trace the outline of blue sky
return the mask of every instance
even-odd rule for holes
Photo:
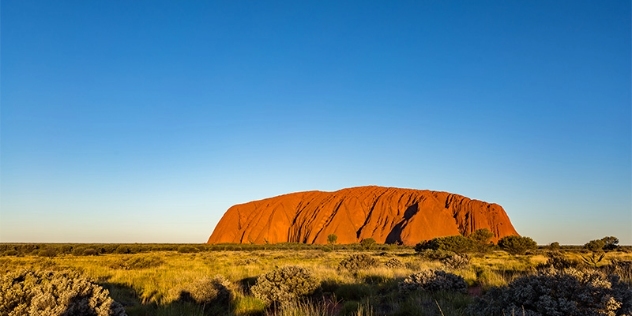
[[[352,186],[375,185],[447,191],[503,205],[518,232],[541,243],[581,244],[608,235],[618,236],[622,244],[632,244],[631,95],[631,5],[629,1],[170,1],[8,1],[1,4],[1,125],[0,242],[205,242],[226,209],[232,205],[295,191],[312,190],[330,191]]]

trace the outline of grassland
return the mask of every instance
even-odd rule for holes
[[[473,254],[468,265],[458,269],[450,269],[439,261],[420,256],[413,249],[405,247],[392,247],[374,250],[363,250],[355,248],[344,248],[310,247],[295,249],[265,249],[261,248],[242,250],[207,249],[197,252],[158,250],[122,254],[116,253],[89,255],[58,254],[47,257],[43,251],[33,251],[39,255],[0,256],[0,271],[5,272],[22,269],[37,270],[77,270],[90,279],[108,289],[115,300],[123,304],[128,315],[209,315],[209,309],[186,298],[184,294],[191,290],[191,284],[201,279],[221,275],[230,281],[231,301],[228,309],[217,310],[211,314],[248,315],[465,315],[464,308],[478,295],[492,287],[504,285],[520,276],[535,273],[535,267],[547,261],[546,250],[539,250],[527,255],[511,255],[503,251],[493,251],[482,254]],[[255,282],[257,277],[276,268],[289,265],[305,267],[314,274],[321,284],[320,288],[309,300],[297,302],[282,310],[266,308],[266,304],[250,294],[249,289]],[[448,293],[421,293],[415,296],[403,298],[397,294],[397,283],[413,273],[426,269],[437,269],[449,271],[464,278],[468,286],[468,294]],[[339,263],[352,253],[366,253],[381,262],[378,266],[353,272],[339,269]],[[598,265],[606,265],[614,259],[632,261],[632,252],[622,251],[607,252]],[[565,257],[579,261],[589,254],[568,250],[563,252]],[[404,263],[402,267],[388,268],[384,264],[393,257]],[[632,285],[632,275],[625,281]]]

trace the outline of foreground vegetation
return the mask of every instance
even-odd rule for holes
[[[282,245],[87,245],[83,244],[67,245],[0,244],[0,268],[4,284],[23,284],[25,270],[40,276],[43,270],[54,280],[72,275],[89,280],[97,287],[82,286],[99,295],[85,302],[108,302],[100,288],[108,290],[110,297],[123,306],[127,315],[432,315],[624,315],[632,313],[632,251],[624,247],[608,247],[606,243],[579,248],[552,246],[533,249],[527,241],[528,250],[521,249],[522,242],[514,240],[505,242],[520,249],[513,254],[494,245],[471,244],[468,248],[460,249],[464,240],[451,238],[411,247],[378,245],[370,241],[363,244],[314,246],[286,244]]]

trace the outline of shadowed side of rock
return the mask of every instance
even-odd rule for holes
[[[501,205],[471,199],[455,194],[433,191],[368,186],[344,189],[333,192],[312,191],[293,193],[233,206],[224,215],[209,238],[208,243],[269,243],[296,242],[314,244],[326,244],[328,235],[335,234],[339,244],[355,243],[366,238],[373,238],[379,243],[399,243],[409,245],[437,237],[462,234],[466,236],[478,229],[487,228],[495,234],[494,241],[509,235],[518,235]]]

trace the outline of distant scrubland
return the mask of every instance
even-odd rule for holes
[[[282,244],[269,245],[143,244],[0,244],[0,315],[21,315],[38,312],[49,315],[349,315],[629,315],[632,311],[632,247],[619,245],[615,236],[587,242],[585,246],[537,245],[528,237],[505,237],[496,244],[489,243],[489,232],[478,231],[468,237],[456,236],[437,238],[411,247],[378,244],[369,238],[358,244],[337,245],[335,236],[330,236],[328,245]]]

